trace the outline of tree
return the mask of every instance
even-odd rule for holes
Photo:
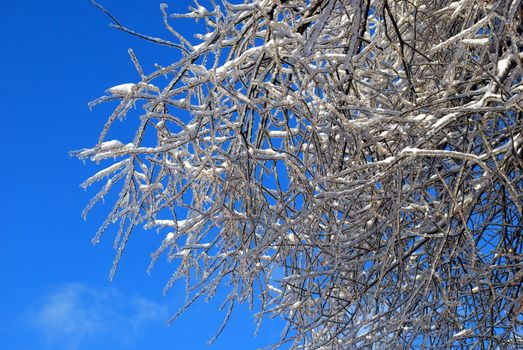
[[[102,6],[94,3],[113,18],[115,28],[179,51],[183,58],[146,74],[132,50],[128,51],[139,74],[139,82],[110,88],[107,95],[92,102],[119,101],[94,147],[75,152],[76,157],[98,161],[118,159],[83,183],[83,187],[106,180],[83,214],[119,183],[119,197],[94,239],[96,243],[112,222],[118,224],[113,274],[134,228],[142,225],[169,233],[153,255],[151,266],[163,255],[176,266],[166,290],[179,278],[187,282],[187,307],[201,296],[213,296],[218,288],[228,289],[228,316],[236,303],[250,302],[258,312],[256,318],[282,316],[288,323],[277,346],[289,341],[295,348],[312,349],[355,348],[506,349],[523,347],[523,239],[522,226],[523,112],[522,108],[523,8],[521,1],[369,0],[247,0],[236,3],[210,1],[205,6],[196,2],[187,14],[169,14],[166,4],[160,6],[164,24],[174,41],[151,37],[126,28]],[[136,104],[143,112],[132,143],[107,140],[108,131],[118,118],[137,119],[131,112]],[[192,18],[203,23],[207,31],[186,39],[172,27],[172,19]]]

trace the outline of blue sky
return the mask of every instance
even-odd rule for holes
[[[108,27],[109,19],[86,0],[28,1],[3,1],[0,16],[0,65],[2,72],[0,83],[0,101],[2,120],[0,143],[1,172],[0,211],[0,256],[3,261],[0,278],[0,349],[254,349],[269,343],[279,336],[281,323],[268,321],[257,338],[253,337],[254,323],[247,306],[237,307],[230,324],[215,344],[207,347],[206,343],[220,324],[225,313],[218,311],[220,300],[198,303],[169,328],[164,322],[183,301],[183,286],[177,285],[166,297],[161,294],[172,267],[165,262],[159,264],[149,276],[145,273],[150,255],[164,238],[153,232],[139,231],[130,243],[115,279],[111,284],[107,278],[114,254],[110,232],[96,248],[90,242],[110,203],[97,207],[86,222],[79,215],[94,192],[81,190],[78,185],[96,170],[95,166],[83,163],[69,156],[69,151],[93,145],[104,122],[113,105],[101,106],[90,112],[86,103],[103,94],[104,89],[120,83],[135,82],[138,77],[126,51],[132,47],[145,68],[151,70],[153,63],[168,64],[176,55],[173,51],[144,42]],[[169,37],[162,26],[158,1],[125,1],[107,0],[102,2],[127,26],[153,35]],[[186,8],[191,2],[179,0],[169,3],[171,10]],[[186,33],[195,30],[184,23],[176,28]]]

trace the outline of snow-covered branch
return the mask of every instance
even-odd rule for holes
[[[129,53],[139,75],[138,82],[117,84],[92,103],[118,102],[93,147],[75,152],[76,157],[102,163],[103,168],[81,185],[101,188],[85,210],[85,214],[111,191],[119,190],[117,201],[95,237],[95,243],[113,223],[117,224],[115,271],[132,231],[142,228],[162,231],[150,267],[164,255],[177,267],[165,290],[179,279],[186,279],[188,296],[182,312],[201,296],[213,296],[220,287],[228,290],[227,306],[243,301],[253,305],[260,323],[267,316],[283,316],[288,326],[277,346],[287,343],[299,349],[496,348],[516,349],[523,346],[521,311],[522,286],[523,101],[523,4],[519,1],[278,0],[246,0],[240,3],[196,2],[186,12],[172,15],[164,4],[160,12],[170,39],[159,39],[131,31],[116,21],[116,28],[177,51],[179,59],[166,66],[157,66],[149,72],[131,49]],[[113,127],[119,122],[139,125],[129,139],[111,140]],[[178,20],[195,20],[200,32],[185,38],[175,30]]]

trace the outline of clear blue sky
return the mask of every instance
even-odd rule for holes
[[[81,190],[78,185],[97,169],[68,156],[69,151],[93,145],[102,126],[113,105],[101,106],[90,113],[86,103],[101,95],[105,89],[116,84],[136,81],[137,76],[127,53],[130,46],[150,72],[153,63],[168,64],[175,56],[173,51],[162,49],[108,27],[109,19],[86,0],[28,1],[3,1],[0,13],[0,64],[2,75],[0,82],[1,129],[0,146],[0,220],[0,255],[2,263],[0,278],[0,349],[249,349],[267,345],[279,335],[281,323],[268,322],[257,339],[253,335],[254,327],[250,312],[246,307],[237,308],[229,326],[213,346],[205,344],[221,323],[224,313],[218,311],[219,302],[198,303],[169,328],[163,323],[183,302],[183,287],[178,285],[165,297],[161,292],[172,268],[165,262],[158,265],[150,276],[145,273],[150,254],[164,237],[152,232],[139,231],[129,245],[115,280],[110,284],[107,278],[114,254],[111,232],[95,248],[89,242],[110,205],[98,207],[86,222],[80,218],[81,210],[95,192]],[[128,27],[157,36],[169,37],[162,27],[158,1],[100,1]],[[185,9],[191,2],[180,0],[168,3],[172,9]],[[186,32],[192,29],[176,27]]]

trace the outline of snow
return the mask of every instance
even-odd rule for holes
[[[380,162],[380,163],[385,165],[393,163],[396,159],[396,157],[394,156],[390,156],[385,159],[381,161]]]
[[[198,15],[201,16],[206,16],[211,14],[206,8],[201,5],[198,5],[194,12]]]
[[[179,221],[171,220],[154,220],[154,224],[155,226],[174,227],[178,227],[178,229],[180,229],[184,228],[187,223],[187,220],[177,220]]]
[[[257,2],[256,0],[256,4],[262,9],[265,9],[271,1],[272,0],[259,0]]]
[[[402,227],[415,245],[427,238],[439,242],[446,234],[432,227],[448,225],[462,207],[467,211],[481,193],[468,193],[495,185],[496,160],[512,156],[517,142],[485,133],[487,151],[478,151],[473,139],[483,125],[475,120],[513,108],[519,102],[509,69],[516,64],[516,55],[507,50],[499,59],[479,53],[494,40],[490,24],[500,11],[485,18],[472,16],[449,28],[435,25],[431,14],[445,22],[458,12],[462,18],[469,11],[482,15],[472,7],[475,0],[452,0],[429,6],[415,19],[411,8],[390,7],[406,42],[415,41],[415,23],[420,30],[419,40],[436,31],[407,62],[413,67],[410,87],[399,53],[400,45],[392,25],[385,29],[381,9],[369,11],[370,41],[346,51],[359,36],[358,23],[366,14],[360,9],[339,1],[331,13],[321,6],[314,12],[305,12],[318,1],[299,3],[301,14],[275,0],[251,0],[248,4],[216,6],[211,18],[204,19],[207,34],[194,36],[206,42],[192,47],[186,42],[180,43],[189,51],[170,65],[142,78],[144,82],[121,84],[108,89],[103,101],[125,98],[106,124],[101,140],[120,131],[111,129],[111,123],[144,121],[145,128],[127,136],[137,144],[128,147],[114,139],[88,151],[90,155],[132,160],[125,169],[116,164],[99,171],[88,181],[123,175],[123,186],[133,185],[125,203],[152,228],[167,234],[161,246],[170,258],[177,256],[199,259],[212,259],[202,264],[202,276],[214,278],[207,267],[237,261],[256,264],[258,273],[268,273],[268,279],[256,291],[270,293],[280,313],[307,306],[307,312],[319,312],[323,298],[342,298],[352,283],[370,283],[390,267],[402,273],[402,284],[386,281],[371,293],[403,292],[408,288],[423,288],[432,281],[438,261],[428,258],[423,246],[399,246],[400,255],[390,254],[401,241],[383,232],[388,227]],[[363,263],[368,256],[377,256],[380,262],[358,270],[355,277],[339,279],[324,294],[315,273],[343,272],[353,258]],[[461,192],[457,192],[450,205],[438,189],[440,175],[452,187],[465,163],[472,171]],[[297,283],[310,278],[312,288],[321,292],[317,298],[299,295],[297,289],[279,282],[292,273]],[[441,317],[432,323],[458,338],[477,331],[467,323],[450,325]],[[360,321],[372,326],[377,348],[388,339],[380,339],[381,326],[385,333],[403,326],[406,331],[416,320],[406,319],[390,328],[366,319]],[[460,281],[461,292],[476,299],[487,290],[487,282],[470,278],[472,286]],[[376,251],[360,255],[349,248],[378,234]],[[146,82],[165,75],[163,94],[155,96]],[[196,2],[189,11],[195,16],[207,15],[208,11]],[[373,316],[370,305],[354,306],[359,315]],[[275,277],[269,273],[289,263],[298,264],[299,269],[285,269]],[[127,212],[119,209],[110,219],[128,221]],[[262,13],[241,13],[250,6],[252,11],[275,10],[272,19]],[[174,276],[193,276],[185,263]],[[290,260],[308,250],[312,259]],[[239,265],[241,274],[251,274],[250,266]],[[308,23],[302,38],[295,27]],[[376,313],[386,312],[384,305],[377,305]],[[169,114],[158,112],[164,103]],[[133,108],[132,99],[144,100]],[[176,220],[180,211],[187,220]],[[387,184],[397,178],[398,186]],[[136,185],[146,193],[136,193]],[[498,259],[501,268],[506,259]]]
[[[136,86],[136,84],[132,83],[124,83],[126,84],[122,84],[114,86],[106,90],[106,94],[107,93],[114,95],[127,95],[131,93]]]
[[[196,129],[196,128],[198,125],[199,124],[195,122],[193,123],[188,124],[185,126],[188,131],[192,131],[192,130]]]
[[[118,148],[120,148],[125,145],[119,141],[117,140],[113,140],[109,141],[106,141],[101,143],[98,149],[91,148],[89,149],[85,149],[78,153],[78,156],[81,158],[89,157],[90,156],[95,155],[92,159],[94,160],[99,159],[104,157],[102,156],[111,156],[110,152],[103,152],[106,151]]]
[[[89,178],[84,182],[81,185],[82,188],[86,188],[94,182],[95,182],[117,171],[121,168],[125,166],[129,163],[129,159],[125,159],[110,166],[98,172],[94,175]]]
[[[480,29],[483,25],[487,24],[490,19],[491,15],[488,15],[470,27],[465,29],[459,33],[448,39],[447,40],[436,45],[430,50],[433,53],[437,52],[453,44]]]
[[[172,220],[156,220],[155,219],[154,224],[158,226],[162,226],[175,227],[175,222]]]
[[[445,125],[449,122],[454,118],[460,114],[457,113],[451,113],[447,115],[443,117],[442,117],[433,125],[433,129],[435,129],[436,130]]]
[[[179,229],[186,228],[184,227],[188,224],[188,220],[178,220],[177,222],[177,226]]]
[[[186,160],[187,161],[183,161],[183,165],[184,169],[189,170],[193,169],[194,168],[190,162]]]
[[[284,153],[278,152],[272,149],[259,149],[255,151],[255,158],[259,160],[286,160],[288,155]]]
[[[223,79],[233,68],[238,66],[242,63],[248,58],[259,55],[261,51],[272,51],[280,45],[282,44],[282,40],[269,40],[263,45],[253,47],[248,49],[243,52],[240,56],[228,61],[221,66],[215,69],[215,76],[217,80]]]
[[[190,66],[189,67],[190,71],[201,76],[208,76],[209,73],[207,69],[204,65],[200,65],[194,64]]]
[[[497,64],[498,76],[498,77],[504,75],[505,73],[508,69],[510,65],[510,58],[504,58],[506,59],[499,60]]]
[[[213,32],[209,32],[205,34],[198,34],[198,33],[194,35],[195,38],[206,41],[212,37],[215,33],[214,30]]]
[[[194,52],[198,52],[199,51],[203,48],[208,45],[207,42],[202,42],[204,43],[201,43],[197,45],[193,45],[193,48]]]
[[[143,181],[146,181],[147,180],[147,176],[144,174],[140,172],[136,171],[134,171],[134,176]]]
[[[235,209],[234,212],[235,215],[245,218],[246,216],[245,212],[241,211]]]
[[[297,309],[302,303],[302,301],[298,301],[294,303],[289,307],[292,309]]]
[[[453,335],[454,338],[457,338],[466,336],[472,333],[472,330],[468,329],[463,329],[463,330]]]
[[[269,291],[275,292],[279,294],[282,294],[283,293],[282,290],[270,284],[268,284],[267,287]]]
[[[104,150],[116,148],[124,146],[123,145],[120,141],[116,140],[112,140],[110,141],[102,142],[101,147],[100,145],[100,150]]]
[[[105,90],[105,92],[114,96],[125,96],[129,95],[139,87],[143,87],[154,91],[159,91],[159,89],[155,86],[151,84],[147,84],[141,83],[137,84],[133,83],[126,83],[118,85],[117,85]]]
[[[447,9],[451,10],[455,10],[460,7],[462,1],[456,1],[458,2],[453,2],[447,6]]]
[[[180,257],[185,259],[189,254],[190,253],[190,249],[181,249],[183,250],[179,251],[177,255]]]
[[[482,46],[487,45],[490,41],[490,39],[486,37],[484,38],[477,38],[463,39],[461,40],[463,44],[471,46]]]

